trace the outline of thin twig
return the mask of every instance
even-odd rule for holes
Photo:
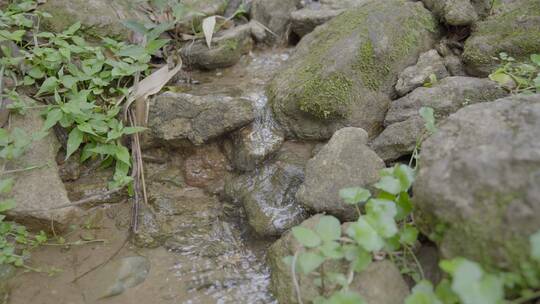
[[[98,269],[109,262],[116,257],[125,246],[129,240],[130,235],[129,231],[125,239],[122,243],[120,247],[107,259],[101,263],[93,267],[87,271],[76,277],[70,282],[74,283],[78,281],[78,280],[92,272]]]
[[[113,194],[115,194],[119,192],[125,188],[121,187],[119,188],[113,189],[100,194],[93,195],[82,199],[71,203],[44,209],[32,209],[22,210],[19,212],[41,212],[61,209],[71,207],[79,206],[96,201],[103,199]]]

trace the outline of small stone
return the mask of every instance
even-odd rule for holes
[[[132,288],[144,282],[150,271],[150,263],[147,258],[140,256],[133,256],[131,257],[126,257],[115,260],[106,264],[102,267],[91,273],[80,282],[83,288],[86,300],[95,301],[115,296],[121,294],[130,288]]]
[[[425,84],[433,75],[437,81],[438,81],[450,75],[449,74],[446,68],[443,60],[436,50],[431,50],[422,54],[421,54],[416,65],[407,68],[402,72],[400,74],[395,88],[399,96],[403,96],[415,89]]]
[[[326,212],[347,220],[352,220],[357,215],[353,206],[345,204],[339,196],[339,191],[344,188],[351,187],[367,187],[379,180],[379,171],[385,167],[383,160],[378,157],[374,151],[367,147],[368,136],[366,132],[359,128],[348,127],[337,131],[330,140],[315,157],[308,161],[305,172],[305,180],[296,195],[297,200],[308,209],[317,212]]]

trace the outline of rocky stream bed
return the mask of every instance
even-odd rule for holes
[[[137,215],[137,231],[131,235],[133,198],[123,191],[104,196],[113,173],[92,162],[78,164],[76,156],[64,161],[65,150],[53,133],[40,141],[19,162],[25,164],[48,163],[43,167],[19,174],[12,193],[20,204],[6,214],[36,231],[43,229],[52,235],[61,236],[65,243],[32,250],[31,265],[46,266],[51,275],[0,265],[0,303],[20,304],[139,303],[298,303],[289,267],[282,260],[300,248],[289,229],[297,225],[312,227],[322,213],[334,215],[344,223],[356,219],[356,209],[341,202],[339,189],[356,186],[371,187],[379,178],[380,170],[398,163],[407,163],[424,131],[425,122],[418,112],[423,107],[432,107],[439,129],[422,143],[417,177],[412,190],[416,222],[422,234],[414,249],[427,279],[437,284],[443,275],[436,265],[441,258],[466,257],[488,267],[507,270],[519,268],[529,257],[528,236],[540,229],[540,94],[513,94],[487,76],[499,63],[496,56],[504,51],[521,61],[540,51],[540,2],[536,0],[505,0],[496,8],[487,0],[404,1],[400,0],[258,0],[250,1],[190,0],[205,15],[228,15],[243,2],[249,10],[247,17],[216,33],[210,50],[202,40],[184,43],[177,51],[186,68],[149,102],[148,128],[142,138],[148,205],[141,205]],[[43,26],[59,33],[72,21],[80,21],[90,34],[126,36],[119,19],[148,18],[122,1],[82,1],[48,0],[41,8],[56,17]],[[371,264],[351,285],[371,304],[402,304],[414,285],[412,278],[390,260],[382,258]],[[44,122],[37,111],[12,118],[12,124],[32,133],[38,131]],[[313,278],[299,276],[303,303],[311,303],[316,295]],[[80,207],[63,207],[69,203],[98,195]]]

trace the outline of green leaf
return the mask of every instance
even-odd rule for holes
[[[379,235],[375,229],[368,223],[364,217],[359,217],[358,221],[350,224],[347,230],[347,234],[353,239],[362,247],[366,250],[370,252],[374,252],[379,251],[384,247],[384,241]]]
[[[398,233],[398,228],[394,218],[397,214],[397,209],[395,204],[393,201],[378,199],[372,199],[367,203],[366,208],[367,214],[365,218],[369,223],[382,237],[387,238],[392,237]]]
[[[79,22],[77,22],[72,25],[66,30],[62,33],[65,35],[72,35],[76,32],[81,28],[81,23]]]
[[[352,265],[354,270],[358,273],[359,273],[363,271],[371,264],[372,260],[372,254],[360,248],[359,247]]]
[[[425,123],[425,129],[431,133],[435,133],[437,129],[435,125],[435,121],[434,112],[433,108],[427,107],[421,107],[419,111],[420,116],[422,117]]]
[[[300,226],[296,226],[298,227],[293,227],[292,230],[293,235],[299,243],[306,247],[311,248],[319,246],[321,243],[321,239],[313,230]]]
[[[349,188],[345,188],[340,190],[339,193],[340,197],[344,200],[346,204],[350,204],[352,205],[365,202],[371,197],[371,194],[369,190],[359,187],[353,187]]]
[[[501,303],[504,297],[503,280],[491,274],[486,274],[478,264],[464,259],[460,259],[455,263],[455,267],[453,275],[452,289],[458,296],[461,300],[463,304],[486,304]]]
[[[537,65],[540,66],[540,54],[532,54],[530,57],[531,61]]]
[[[79,147],[83,141],[83,132],[82,132],[77,128],[73,128],[68,137],[66,152],[66,159],[68,159]]]
[[[397,210],[398,211],[396,217],[394,218],[398,221],[405,219],[411,213],[413,209],[413,205],[407,192],[402,192],[396,202]]]
[[[35,66],[34,65],[27,73],[28,75],[35,79],[40,79],[44,77],[45,75],[45,74],[39,67]]]
[[[12,209],[16,207],[16,203],[15,200],[11,199],[6,199],[8,200],[0,201],[0,212],[4,212],[8,210]]]
[[[417,229],[413,226],[409,225],[406,225],[400,232],[400,241],[402,244],[406,244],[412,246],[416,241],[419,233]]]
[[[434,292],[432,284],[428,281],[425,280],[418,283],[412,290],[411,294],[405,299],[405,304],[444,304],[437,297]]]
[[[129,29],[140,34],[146,34],[148,30],[147,29],[143,24],[134,20],[125,20],[127,21],[122,21],[122,24]]]
[[[324,303],[327,304],[366,304],[365,300],[359,295],[353,292],[347,291],[340,291],[335,293]]]
[[[12,178],[9,178],[5,179],[1,179],[0,182],[0,193],[4,193],[3,194],[11,192],[14,183],[14,179]]]
[[[415,176],[414,170],[410,167],[406,165],[400,164],[395,167],[393,171],[395,177],[400,181],[401,187],[401,192],[407,192],[414,182]]]
[[[389,176],[384,176],[373,186],[378,189],[394,195],[400,194],[401,190],[401,184],[399,180],[393,177]]]
[[[447,279],[443,279],[437,286],[435,292],[435,293],[440,300],[445,304],[459,304],[460,302],[458,296],[452,291],[451,286],[451,282]]]
[[[129,151],[126,147],[122,146],[116,146],[115,158],[120,161],[129,166],[131,165],[131,157]]]
[[[341,236],[341,225],[338,219],[332,216],[326,216],[321,216],[321,217],[315,228],[315,231],[320,237],[323,241],[331,241],[338,240]]]
[[[540,262],[540,230],[530,236],[531,256],[534,259],[539,262]]]
[[[46,79],[41,86],[37,94],[38,95],[40,95],[46,93],[52,93],[58,86],[59,82],[57,78],[55,77],[50,77]]]
[[[47,117],[43,125],[43,130],[48,130],[54,126],[61,119],[63,115],[62,111],[58,108],[54,108],[47,113]]]
[[[308,274],[312,272],[318,268],[325,260],[326,259],[322,256],[316,253],[310,252],[304,252],[299,254],[297,261],[298,264],[300,269],[304,274]]]
[[[326,257],[333,259],[341,259],[344,255],[341,249],[341,247],[338,242],[332,241],[326,241],[328,242],[323,242],[323,243],[319,248],[320,252]]]

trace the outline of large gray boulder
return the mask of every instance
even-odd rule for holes
[[[354,279],[349,288],[353,292],[360,294],[368,304],[402,304],[409,293],[408,287],[400,273],[398,268],[391,262],[387,260],[377,262],[373,262],[365,270],[360,273],[355,274]],[[269,248],[267,259],[271,272],[271,290],[279,303],[285,303],[294,304],[298,303],[291,272],[291,267],[283,261],[283,257],[292,256],[298,251],[303,250],[290,231],[284,235]],[[296,275],[298,284],[299,284],[303,303],[311,303],[319,293],[319,288],[315,282],[316,276],[305,275],[297,271]],[[326,269],[331,269],[335,272],[347,273],[348,269],[348,262],[344,261],[335,261],[329,260],[322,265]],[[312,229],[316,226],[320,219],[321,215],[315,215],[302,223],[301,226]],[[328,286],[327,294],[338,289]],[[343,230],[345,225],[341,225]]]
[[[127,40],[130,30],[122,24],[123,21],[134,20],[144,23],[150,22],[146,15],[137,9],[138,1],[132,0],[94,0],[90,1],[84,0],[47,0],[44,4],[39,6],[39,10],[51,14],[53,18],[43,18],[41,21],[44,28],[52,32],[61,32],[65,30],[75,23],[80,22],[85,33],[96,38],[107,36]]]
[[[540,229],[540,146],[538,135],[540,131],[540,95],[516,95],[488,103],[482,103],[465,107],[449,117],[440,127],[437,133],[424,142],[420,158],[420,167],[414,187],[414,202],[418,209],[417,221],[426,235],[432,235],[437,242],[444,258],[462,256],[479,262],[488,267],[500,267],[504,269],[517,269],[530,259],[529,236]]]
[[[34,230],[50,230],[52,226],[57,231],[66,229],[72,221],[82,214],[78,207],[67,207],[70,203],[66,190],[59,175],[56,158],[60,145],[54,134],[50,132],[46,137],[32,141],[24,154],[20,157],[7,163],[5,171],[16,170],[37,166],[38,168],[8,175],[15,180],[11,193],[6,194],[3,198],[13,198],[17,206],[5,213],[8,217]],[[28,138],[38,135],[42,129],[44,121],[39,110],[29,110],[23,115],[12,115],[11,130],[18,129],[23,130]]]
[[[397,100],[393,101],[383,123],[387,126],[381,134],[369,144],[381,158],[386,161],[395,160],[402,156],[410,154],[414,149],[417,142],[424,133],[424,123],[419,114],[419,110],[423,107],[431,107],[438,122],[465,106],[476,103],[492,101],[508,94],[498,84],[488,79],[455,76],[443,79],[432,87],[420,87],[409,94]]]
[[[326,212],[347,220],[353,220],[356,215],[355,209],[350,205],[345,204],[339,196],[339,190],[349,187],[366,187],[379,180],[379,171],[385,167],[383,161],[367,146],[368,136],[364,130],[358,128],[348,127],[337,131],[327,144],[319,151],[315,157],[307,162],[305,174],[305,180],[296,195],[299,202],[309,209],[319,213]]]
[[[183,143],[187,140],[194,144],[199,145],[224,134],[237,129],[253,121],[255,116],[252,103],[250,100],[219,95],[196,96],[191,94],[167,92],[156,97],[151,101],[149,115],[149,122],[150,136],[155,140],[169,143],[174,145]]]
[[[487,76],[500,63],[497,58],[501,52],[505,52],[519,60],[527,60],[530,54],[538,53],[540,49],[540,2],[536,0],[514,0],[510,1],[506,1],[495,11],[498,12],[488,17],[483,21],[479,22],[474,26],[470,37],[466,40],[464,50],[463,57],[468,73],[477,76]]]
[[[380,133],[383,118],[389,104],[389,95],[394,95],[394,87],[398,73],[408,66],[415,63],[420,53],[429,50],[438,34],[437,24],[430,12],[425,9],[421,3],[405,2],[396,0],[368,1],[367,3],[342,14],[321,26],[301,40],[286,66],[278,72],[267,88],[270,104],[277,120],[285,129],[289,136],[305,139],[328,139],[337,130],[345,126],[362,127],[372,136]]]

